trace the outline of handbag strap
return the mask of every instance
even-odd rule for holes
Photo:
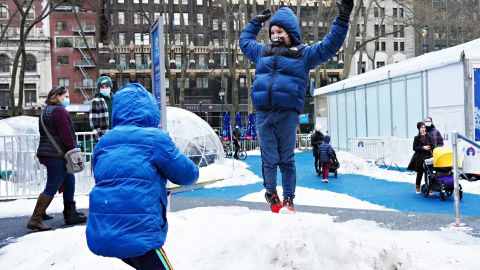
[[[49,139],[56,149],[59,155],[63,157],[64,155],[63,151],[61,149],[57,143],[54,139],[50,132],[48,130],[45,124],[43,119],[43,115],[44,111],[43,110],[40,117],[42,126]]]

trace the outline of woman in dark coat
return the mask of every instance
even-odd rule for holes
[[[414,137],[413,148],[415,152],[407,168],[409,170],[417,172],[416,183],[416,193],[420,193],[420,186],[423,174],[424,174],[424,166],[423,168],[424,159],[431,156],[434,147],[432,139],[426,133],[426,127],[424,122],[417,122],[417,129],[419,130],[419,134]]]

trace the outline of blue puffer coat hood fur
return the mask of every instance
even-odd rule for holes
[[[95,186],[90,194],[89,214],[86,232],[88,246],[93,253],[104,256],[120,258],[140,256],[151,250],[162,247],[165,241],[168,229],[167,216],[167,191],[166,187],[167,179],[178,185],[191,185],[195,183],[199,175],[198,167],[177,148],[167,133],[157,128],[160,121],[160,115],[158,105],[153,96],[140,84],[128,84],[117,91],[113,104],[113,129],[101,137],[93,152],[92,165],[95,181]]]

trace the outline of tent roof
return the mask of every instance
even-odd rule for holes
[[[358,75],[346,79],[320,88],[315,89],[314,96],[321,95],[366,84],[387,79],[433,69],[459,62],[460,62],[464,59],[480,59],[480,52],[478,51],[480,47],[480,38],[469,42],[441,50],[425,54],[397,63],[389,65]]]

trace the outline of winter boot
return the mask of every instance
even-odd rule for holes
[[[71,202],[67,203],[64,203],[64,209],[63,213],[65,222],[65,224],[70,225],[85,223],[87,219],[87,217],[82,213],[76,211],[76,207],[75,202]]]
[[[43,212],[42,219],[43,220],[49,220],[53,219],[53,216],[48,214],[45,212],[44,214]]]
[[[283,202],[283,206],[279,212],[285,214],[294,214],[295,212],[293,201],[294,200],[289,197],[286,197]]]
[[[31,218],[27,224],[27,228],[33,230],[44,231],[53,229],[49,226],[45,226],[42,222],[42,218],[46,210],[51,202],[53,198],[43,193],[42,192],[39,196]]]
[[[265,196],[266,200],[270,207],[272,212],[274,213],[278,213],[282,207],[282,204],[277,194],[276,193],[274,194],[265,193]]]

